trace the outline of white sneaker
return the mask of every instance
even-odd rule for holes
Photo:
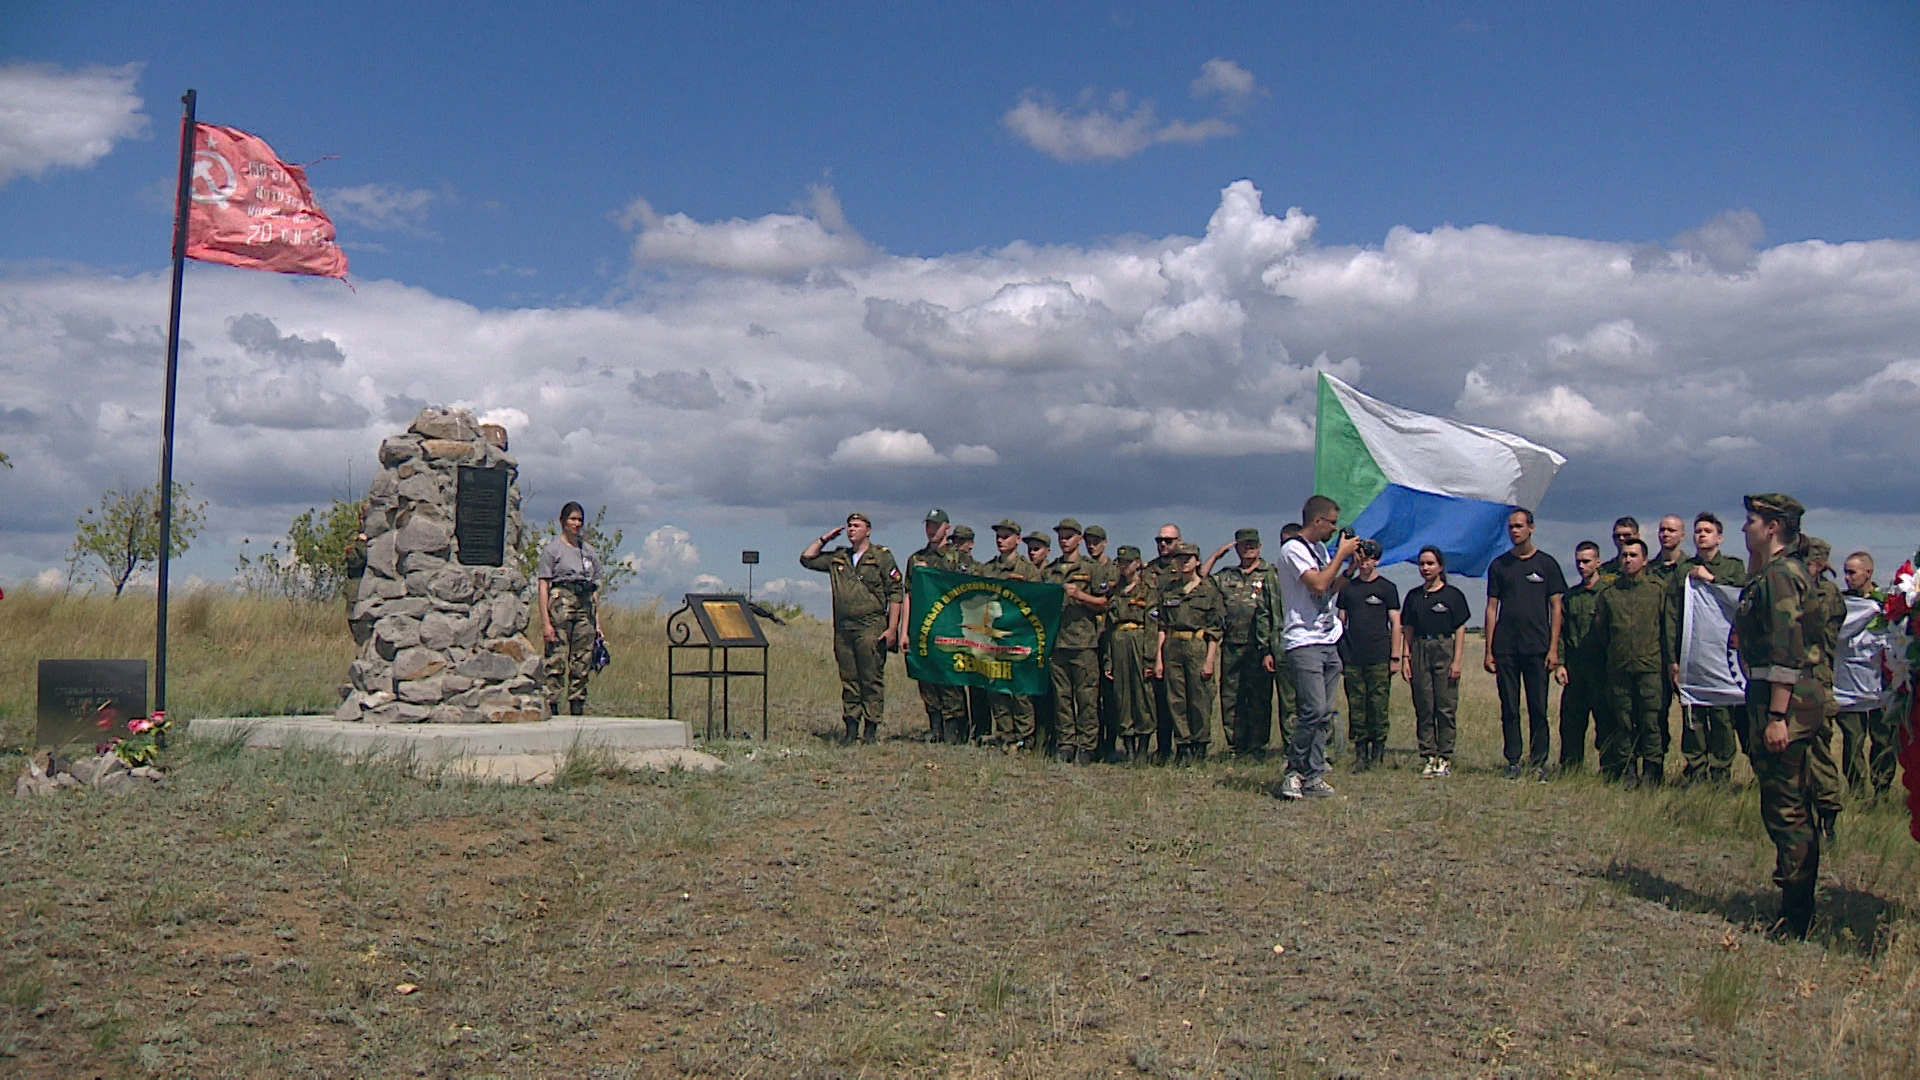
[[[1299,774],[1289,772],[1284,778],[1281,784],[1279,794],[1281,798],[1292,800],[1300,800],[1304,796],[1302,780]]]
[[[1317,778],[1302,785],[1302,792],[1305,797],[1324,798],[1331,797],[1336,794],[1334,788],[1323,778]]]
[[[1422,773],[1422,777],[1432,777],[1438,775],[1439,759],[1431,756],[1426,758]]]
[[[1437,777],[1445,777],[1450,775],[1450,763],[1445,759],[1436,759],[1436,763],[1434,775]]]

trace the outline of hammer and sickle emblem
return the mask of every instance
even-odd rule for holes
[[[237,189],[238,183],[237,173],[224,156],[212,150],[197,150],[194,156],[190,190],[191,198],[196,202],[216,204],[224,208]]]

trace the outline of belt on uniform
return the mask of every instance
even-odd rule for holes
[[[595,583],[569,580],[552,582],[555,587],[562,588],[584,598],[590,596],[597,590]]]
[[[1145,629],[1147,624],[1143,622],[1132,622],[1124,621],[1113,624],[1116,630],[1135,629]]]
[[[1206,632],[1202,630],[1167,630],[1168,636],[1176,639],[1187,640],[1195,639],[1204,637]]]

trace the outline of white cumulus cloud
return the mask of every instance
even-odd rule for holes
[[[45,63],[0,64],[0,188],[17,176],[39,177],[52,168],[86,168],[110,152],[116,142],[145,134],[149,119],[139,111],[143,102],[134,87],[142,66],[90,67],[70,71]]]
[[[1126,91],[1114,91],[1103,96],[1084,91],[1076,107],[1062,107],[1040,92],[1030,91],[1002,117],[1002,126],[1030,147],[1062,162],[1113,161],[1133,156],[1158,143],[1198,143],[1235,134],[1238,128],[1222,118],[1176,119],[1162,123],[1152,101],[1135,101]],[[1196,96],[1222,92],[1214,86],[1222,80],[1230,84],[1236,76],[1224,70],[1207,69],[1194,84]],[[1209,61],[1241,70],[1229,62]]]
[[[1190,92],[1195,98],[1218,97],[1225,107],[1234,110],[1245,108],[1258,94],[1264,93],[1250,71],[1232,60],[1216,57],[1204,62],[1200,75],[1190,84]]]
[[[830,187],[818,185],[810,189],[808,202],[794,213],[769,214],[752,220],[736,218],[721,222],[698,222],[682,212],[660,216],[645,199],[635,199],[621,219],[624,223],[639,230],[633,245],[634,258],[641,264],[673,264],[745,274],[783,276],[814,269],[856,265],[872,255],[867,243],[848,224],[838,199]]]

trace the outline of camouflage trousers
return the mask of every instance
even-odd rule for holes
[[[1056,712],[1055,726],[1057,746],[1093,752],[1099,740],[1099,689],[1101,678],[1101,666],[1098,649],[1055,649],[1051,657],[1051,670]]]
[[[1122,737],[1151,737],[1155,734],[1156,720],[1153,686],[1149,676],[1154,657],[1154,630],[1145,628],[1120,628],[1115,630],[1109,640],[1106,665],[1115,712],[1115,732]]]
[[[918,685],[921,698],[927,714],[932,741],[965,742],[970,737],[968,708],[967,687],[921,681]]]
[[[1812,740],[1809,756],[1814,788],[1815,806],[1825,814],[1838,814],[1842,808],[1843,790],[1844,786],[1838,757],[1834,751],[1833,740],[1839,726],[1836,717],[1828,717]]]
[[[1237,753],[1256,753],[1265,751],[1271,739],[1275,682],[1275,673],[1267,671],[1264,662],[1266,654],[1250,643],[1225,643],[1221,645],[1219,679],[1222,724],[1229,747]]]
[[[1210,743],[1217,690],[1215,677],[1202,674],[1208,651],[1208,642],[1202,637],[1181,638],[1170,633],[1163,646],[1168,702],[1172,717],[1174,742],[1177,748],[1194,745],[1204,746]]]
[[[1732,708],[1721,706],[1692,706],[1681,704],[1681,749],[1686,762],[1686,774],[1690,777],[1725,780],[1729,774],[1740,742],[1736,725],[1744,722],[1744,708]]]
[[[1564,768],[1585,765],[1590,723],[1597,748],[1607,731],[1607,685],[1604,669],[1568,665],[1567,670],[1568,681],[1561,691],[1559,729],[1561,745],[1559,763]]]
[[[1453,637],[1419,638],[1412,643],[1411,670],[1411,695],[1416,717],[1416,731],[1418,750],[1423,757],[1437,757],[1450,760],[1454,756],[1457,726],[1456,713],[1460,680],[1449,677],[1453,658]]]
[[[858,619],[836,620],[834,630],[834,652],[842,689],[842,720],[878,725],[884,719],[884,684],[886,653],[879,637],[887,630],[887,615],[882,614]]]
[[[1036,717],[1033,698],[997,692],[989,692],[989,706],[993,723],[994,737],[1006,745],[1020,744],[1030,749],[1035,747]]]
[[[1880,708],[1867,711],[1839,713],[1837,719],[1843,738],[1842,758],[1846,777],[1855,797],[1884,796],[1891,788],[1895,779],[1898,749],[1898,724]]]
[[[1766,725],[1771,683],[1749,683],[1746,712],[1751,733],[1750,756],[1757,783],[1763,824],[1776,847],[1776,869],[1772,880],[1784,890],[1811,890],[1817,880],[1820,852],[1820,837],[1815,814],[1815,787],[1811,750],[1817,734],[1794,739],[1778,754],[1766,748],[1763,732]]]
[[[550,712],[559,715],[569,702],[585,702],[595,635],[594,601],[569,589],[552,586],[549,593],[548,618],[556,634],[556,639],[544,642],[546,679],[545,692]]]
[[[1601,769],[1610,773],[1632,768],[1637,763],[1643,766],[1663,767],[1659,729],[1661,677],[1658,672],[1633,673],[1613,671],[1609,673],[1609,689],[1613,708],[1612,747],[1602,746],[1600,754]]]
[[[1384,745],[1389,733],[1389,705],[1393,668],[1390,663],[1349,666],[1342,670],[1349,711],[1349,738],[1356,744],[1378,743]]]

